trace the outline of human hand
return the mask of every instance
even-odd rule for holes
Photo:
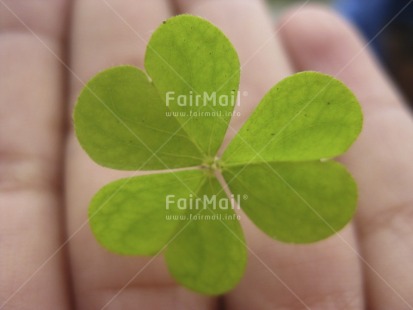
[[[64,0],[33,2],[0,0],[0,65],[0,209],[0,309],[64,309],[74,307],[81,309],[119,308],[124,309],[216,309],[222,301],[227,309],[363,309],[366,305],[374,309],[409,309],[413,307],[413,280],[409,273],[413,267],[412,191],[413,177],[413,123],[400,98],[353,30],[334,15],[322,9],[300,7],[284,16],[277,28],[272,26],[261,2],[254,0],[180,0],[173,3],[166,0],[140,1],[90,0],[76,1],[72,7]],[[73,105],[84,83],[97,72],[111,66],[129,63],[142,68],[145,48],[152,31],[163,21],[175,13],[173,9],[205,17],[222,29],[235,46],[239,54],[242,67],[240,90],[249,92],[241,107],[244,120],[264,95],[277,81],[299,70],[316,70],[332,75],[343,81],[355,92],[363,107],[365,118],[363,133],[347,154],[341,158],[356,178],[360,192],[358,213],[355,221],[332,238],[310,245],[287,245],[270,239],[243,216],[242,220],[249,249],[249,261],[246,273],[238,287],[220,299],[198,295],[178,286],[168,274],[161,256],[153,258],[124,257],[109,253],[99,246],[92,235],[87,222],[87,207],[91,197],[102,185],[127,174],[102,168],[94,164],[80,147],[71,129],[66,129],[64,123],[70,123]],[[230,124],[235,130],[239,129],[242,119]]]

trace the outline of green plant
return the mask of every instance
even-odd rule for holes
[[[351,91],[334,78],[315,72],[298,73],[281,81],[266,94],[256,109],[219,159],[216,154],[222,143],[234,107],[239,83],[240,67],[236,51],[221,31],[207,21],[194,16],[182,15],[168,20],[155,31],[148,44],[145,59],[146,74],[138,68],[127,66],[114,67],[98,74],[86,85],[79,97],[74,113],[75,130],[80,144],[93,160],[102,166],[123,170],[166,170],[163,172],[118,180],[103,187],[92,199],[89,209],[90,225],[97,240],[110,251],[126,255],[154,255],[164,250],[168,268],[177,281],[189,288],[205,294],[221,294],[233,288],[242,277],[246,263],[246,247],[242,230],[228,197],[215,175],[221,174],[233,195],[246,198],[240,201],[241,208],[258,227],[271,237],[285,242],[296,243],[314,242],[328,237],[346,225],[353,216],[357,198],[356,184],[343,166],[329,159],[345,152],[361,131],[362,117],[360,106]],[[227,99],[219,104],[207,97],[194,104],[193,97],[204,93]],[[167,99],[171,92],[182,100],[170,103]]]

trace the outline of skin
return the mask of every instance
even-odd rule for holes
[[[400,96],[354,30],[334,14],[322,8],[307,6],[290,10],[274,27],[263,4],[256,0],[155,0],[147,1],[125,0],[40,1],[0,0],[0,271],[0,309],[212,309],[351,309],[413,309],[413,267],[413,145],[413,121]],[[310,245],[286,245],[270,239],[253,226],[244,215],[242,219],[249,248],[249,264],[243,280],[233,291],[219,298],[201,296],[176,285],[168,274],[162,258],[121,257],[107,252],[97,245],[87,223],[87,206],[92,195],[104,184],[127,174],[105,169],[94,164],[79,146],[70,127],[72,105],[84,83],[99,71],[113,65],[132,64],[142,68],[146,43],[152,31],[167,17],[184,12],[203,16],[220,27],[237,48],[242,66],[241,90],[249,91],[241,108],[245,119],[268,89],[283,77],[300,70],[315,70],[336,76],[352,89],[361,102],[365,117],[364,129],[359,139],[340,160],[349,168],[359,184],[359,206],[356,219],[338,234],[326,240]],[[232,122],[226,141],[239,129],[242,119]]]

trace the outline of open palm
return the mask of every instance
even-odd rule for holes
[[[0,0],[0,309],[179,309],[244,309],[362,309],[367,306],[373,309],[412,309],[413,269],[413,198],[411,188],[413,181],[413,123],[399,96],[351,27],[324,9],[302,6],[285,15],[276,28],[272,26],[262,3],[257,0],[164,0],[142,1],[129,0],[27,1]],[[168,273],[162,258],[124,257],[109,253],[99,246],[92,235],[87,220],[87,207],[92,196],[102,185],[129,174],[102,168],[93,163],[79,146],[71,127],[71,111],[81,88],[87,80],[99,71],[113,65],[132,64],[142,68],[147,40],[161,22],[174,14],[185,12],[205,17],[222,29],[236,47],[241,63],[241,89],[248,92],[241,108],[244,121],[265,93],[279,80],[295,71],[314,70],[330,74],[344,81],[356,94],[363,106],[365,123],[361,137],[342,159],[359,183],[360,195],[357,219],[337,235],[312,245],[288,245],[272,240],[256,228],[246,217],[241,217],[250,251],[246,275],[236,289],[221,298],[201,296],[178,286]],[[240,127],[240,120],[230,125],[237,131]],[[227,143],[233,135],[230,130],[226,138]]]

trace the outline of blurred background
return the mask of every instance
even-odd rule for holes
[[[268,0],[275,18],[288,6],[301,4],[320,3],[329,5],[335,9],[342,15],[356,26],[369,43],[374,52],[396,84],[404,95],[411,108],[413,109],[413,0],[311,0],[307,1],[289,0]]]
[[[282,11],[293,4],[295,4],[299,5],[304,3],[307,1],[299,0],[267,0],[271,7],[272,7],[273,11],[276,16]],[[333,2],[330,0],[309,0],[308,3],[319,3],[326,4],[330,5]]]

